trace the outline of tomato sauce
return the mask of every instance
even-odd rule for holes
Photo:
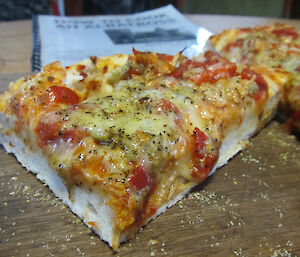
[[[194,168],[192,171],[192,176],[197,179],[201,182],[208,176],[210,171],[211,171],[217,160],[217,155],[206,151],[205,146],[206,146],[206,142],[208,138],[200,129],[196,127],[193,132],[192,136],[193,154],[193,158]]]
[[[147,193],[144,200],[142,205],[135,213],[134,223],[135,225],[140,226],[144,224],[148,218],[149,218],[156,213],[157,209],[150,200],[150,198],[153,194],[155,191],[156,185],[155,180],[142,166],[138,166],[134,169],[134,173],[130,180],[130,185],[131,189],[134,189],[139,191],[143,189],[147,188]],[[127,197],[129,200],[129,194],[124,196],[126,201],[124,203],[128,202]]]
[[[298,38],[298,34],[297,33],[293,27],[286,27],[288,28],[276,29],[271,32],[277,36],[277,37],[286,36],[291,36],[293,40],[294,40]]]
[[[216,82],[221,79],[228,79],[234,76],[237,68],[236,64],[229,62],[218,54],[211,51],[207,51],[204,55],[206,59],[204,62],[200,62],[192,60],[187,60],[179,67],[172,72],[170,75],[178,79],[184,77],[184,72],[188,72],[187,73],[188,78],[192,81],[198,86],[199,86],[203,83],[207,82],[212,84]],[[201,68],[202,70],[195,73],[191,71],[195,68]]]
[[[149,175],[142,166],[138,166],[134,169],[134,173],[130,180],[130,185],[136,189],[137,190],[141,190],[147,186],[150,185],[150,181],[151,179]]]
[[[244,40],[242,39],[237,39],[236,41],[232,42],[229,43],[225,46],[224,51],[228,52],[231,48],[236,47],[241,47],[243,44]]]

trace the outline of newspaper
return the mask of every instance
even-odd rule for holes
[[[124,15],[69,17],[45,15],[39,15],[34,17],[33,22],[33,45],[32,70],[37,71],[43,66],[53,61],[60,60],[62,65],[66,66],[87,58],[90,56],[106,56],[120,53],[125,54],[132,53],[132,48],[142,51],[151,51],[169,54],[176,54],[177,52],[185,50],[184,53],[190,57],[195,54],[202,51],[205,43],[211,33],[204,28],[200,28],[188,20],[171,5],[165,7],[130,15]]]

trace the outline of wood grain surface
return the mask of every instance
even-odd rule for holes
[[[22,21],[4,22],[0,22],[0,73],[5,73],[30,72],[31,70],[32,41],[32,20],[23,20]]]
[[[115,253],[89,229],[66,207],[52,193],[47,187],[36,179],[34,175],[22,168],[13,155],[7,155],[1,146],[0,151],[0,256],[30,256],[34,257],[51,256],[164,256],[295,256],[300,254],[300,145],[296,138],[285,133],[278,122],[273,121],[257,135],[251,139],[247,148],[236,156],[225,166],[221,168],[205,182],[198,186],[181,201],[151,222],[130,241],[121,245],[119,252]],[[14,74],[2,74],[0,78],[0,87],[1,91],[5,89],[10,81],[15,79],[20,75]]]

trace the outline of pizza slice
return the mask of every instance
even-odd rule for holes
[[[270,25],[259,27],[235,29],[226,30],[217,35],[212,36],[210,39],[215,49],[220,52],[230,60],[239,63],[246,63],[250,65],[259,65],[264,64],[273,68],[275,73],[278,70],[288,73],[289,79],[285,86],[281,101],[281,108],[288,118],[287,123],[292,131],[296,131],[300,132],[300,35],[300,31],[293,26],[282,24],[270,24]]]
[[[65,204],[114,249],[118,248],[119,244],[131,238],[142,226],[174,204],[192,188],[203,181],[213,172],[224,164],[246,145],[248,139],[270,120],[276,109],[279,99],[281,88],[286,79],[284,74],[276,73],[266,67],[238,67],[215,53],[209,52],[189,60],[179,52],[176,56],[134,51],[133,55],[119,55],[103,58],[92,57],[88,60],[63,68],[58,61],[48,65],[38,74],[20,79],[10,84],[9,90],[0,96],[0,111],[1,129],[0,140],[7,152],[13,153],[22,165],[32,172],[54,192]]]

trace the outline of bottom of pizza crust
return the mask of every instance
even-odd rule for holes
[[[55,195],[61,199],[79,217],[116,251],[120,243],[132,238],[141,227],[173,205],[198,184],[223,165],[247,144],[247,140],[271,119],[274,114],[280,98],[280,92],[284,78],[277,77],[264,67],[248,68],[238,71],[236,66],[217,55],[211,52],[192,60],[188,60],[180,54],[175,56],[136,52],[131,56],[112,57],[113,66],[108,59],[92,59],[64,69],[56,63],[46,67],[41,73],[27,80],[22,79],[10,85],[10,89],[0,97],[0,142],[8,152],[13,153],[21,164],[27,169],[36,174],[37,178],[48,185]],[[119,58],[123,59],[122,64],[114,63]]]

